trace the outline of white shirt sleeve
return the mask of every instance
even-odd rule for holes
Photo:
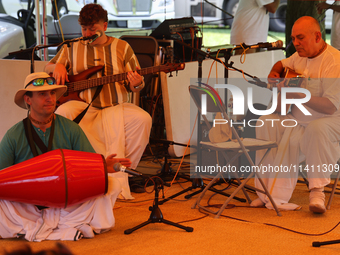
[[[256,4],[257,3],[259,7],[263,7],[263,6],[274,2],[274,0],[256,0]]]

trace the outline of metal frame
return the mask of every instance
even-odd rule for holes
[[[249,155],[248,151],[254,151],[258,150],[267,149],[265,154],[260,163],[263,162],[262,161],[272,148],[276,148],[277,146],[276,142],[268,141],[267,145],[262,145],[258,139],[260,145],[256,145],[248,146],[243,143],[233,125],[231,128],[233,136],[237,141],[240,147],[236,148],[220,147],[221,143],[212,144],[214,143],[204,144],[199,141],[198,142],[202,148],[206,147],[207,148],[221,152],[223,156],[227,161],[226,165],[232,164],[238,157],[244,154],[251,165],[251,166],[255,166],[254,162]],[[244,188],[249,180],[255,176],[257,177],[261,184],[263,190],[257,189],[256,190],[263,193],[267,195],[275,210],[278,216],[281,216],[281,214],[276,205],[276,204],[267,188],[261,179],[256,172],[252,172],[247,178],[241,181],[236,175],[235,177],[237,180],[239,185],[235,191],[231,194],[218,211],[213,211],[204,206],[200,204],[200,202],[205,194],[214,183],[218,179],[222,177],[222,171],[215,176],[205,188],[196,201],[192,208],[196,208],[197,206],[211,213],[216,214],[215,218],[218,218],[229,203],[240,190],[242,189],[249,203],[252,202],[251,201]],[[230,124],[230,120],[226,112],[225,105],[220,103],[218,95],[216,91],[211,88],[203,88],[198,86],[190,85],[189,88],[190,94],[201,115],[201,95],[206,94],[208,99],[210,96],[214,96],[217,107],[215,107],[214,111],[220,111],[225,120],[227,120]],[[207,126],[211,126],[207,118],[203,114],[202,116]],[[230,160],[227,154],[231,152],[237,153]]]

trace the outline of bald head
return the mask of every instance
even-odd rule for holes
[[[295,22],[293,26],[293,30],[295,26],[296,27],[301,27],[308,31],[312,33],[317,32],[321,32],[320,26],[317,20],[314,18],[310,16],[304,16],[302,17],[301,17],[297,20]]]
[[[291,35],[292,41],[297,52],[298,52],[299,56],[304,57],[313,58],[321,54],[325,48],[326,44],[322,38],[322,34],[321,33],[319,24],[317,20],[312,17],[308,16],[304,16],[295,21],[293,26]]]

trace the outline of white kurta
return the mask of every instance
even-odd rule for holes
[[[108,183],[108,192],[104,195],[87,201],[81,204],[71,206],[64,209],[58,208],[50,208],[39,210],[36,206],[29,204],[0,200],[0,236],[3,238],[10,238],[17,237],[24,235],[25,239],[29,241],[56,240],[77,240],[83,236],[87,238],[94,238],[94,233],[98,234],[110,230],[115,224],[115,219],[113,213],[113,208],[116,200],[121,191],[121,187],[120,183],[117,179],[112,177],[113,174],[109,174]]]
[[[266,42],[267,40],[269,24],[269,14],[264,6],[275,1],[273,0],[240,0],[239,5],[234,18],[232,25],[230,37],[230,43],[236,45],[243,43],[249,45],[256,44],[260,42]]]
[[[266,139],[278,142],[278,148],[271,151],[264,161],[262,165],[273,166],[284,166],[291,170],[287,173],[280,171],[277,173],[266,173],[261,175],[269,191],[279,208],[290,210],[299,207],[293,204],[288,204],[296,184],[298,176],[299,163],[305,159],[309,170],[307,173],[309,184],[309,189],[323,187],[330,182],[330,165],[335,165],[340,156],[340,150],[339,146],[340,136],[340,81],[340,55],[339,51],[328,45],[327,49],[318,57],[311,59],[299,57],[297,53],[287,59],[282,60],[283,67],[288,67],[299,73],[303,73],[307,79],[306,84],[312,96],[325,97],[329,99],[335,106],[338,110],[332,115],[321,114],[306,107],[312,114],[312,116],[306,116],[299,111],[296,106],[292,106],[292,113],[286,116],[280,116],[276,114],[260,117],[263,119],[295,119],[299,124],[295,127],[289,128],[281,126],[281,121],[276,121],[272,127],[272,122],[268,122],[264,121],[265,125],[256,129],[256,137],[262,139]],[[267,197],[261,193],[258,193],[259,198],[265,203],[267,208],[273,209]],[[257,163],[263,155],[262,151],[256,153],[256,159]],[[255,182],[256,187],[262,188],[257,178]],[[323,171],[325,164],[327,171]]]

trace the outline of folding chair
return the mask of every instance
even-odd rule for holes
[[[226,160],[226,166],[230,165],[243,154],[249,162],[252,167],[256,167],[247,151],[255,151],[265,149],[267,150],[260,163],[264,159],[271,149],[277,147],[276,142],[256,139],[244,139],[242,142],[233,125],[231,128],[234,138],[236,138],[237,142],[232,141],[217,143],[205,142],[197,141],[198,145],[202,149],[208,149],[220,152]],[[214,211],[200,204],[200,203],[206,192],[218,179],[222,177],[222,171],[215,176],[205,188],[197,199],[193,207],[194,209],[197,206],[211,213],[216,214],[215,218],[218,218],[229,203],[241,189],[242,189],[249,203],[252,202],[251,201],[245,189],[247,182],[256,175],[262,186],[263,190],[252,187],[252,189],[258,191],[267,195],[275,210],[278,216],[282,216],[278,209],[267,188],[259,176],[256,171],[252,171],[246,179],[240,180],[238,176],[231,173],[236,179],[238,183],[238,186],[232,194],[231,194],[218,211]],[[221,112],[224,119],[231,123],[226,112],[225,106],[220,99],[219,96],[215,90],[211,88],[207,88],[191,85],[189,87],[190,94],[201,115],[204,120],[206,126],[210,129],[211,125],[209,121],[205,115],[202,115],[201,104],[201,98],[205,93],[207,100],[207,105],[214,104],[211,111],[208,107],[207,111]],[[231,153],[235,156],[228,157]]]

